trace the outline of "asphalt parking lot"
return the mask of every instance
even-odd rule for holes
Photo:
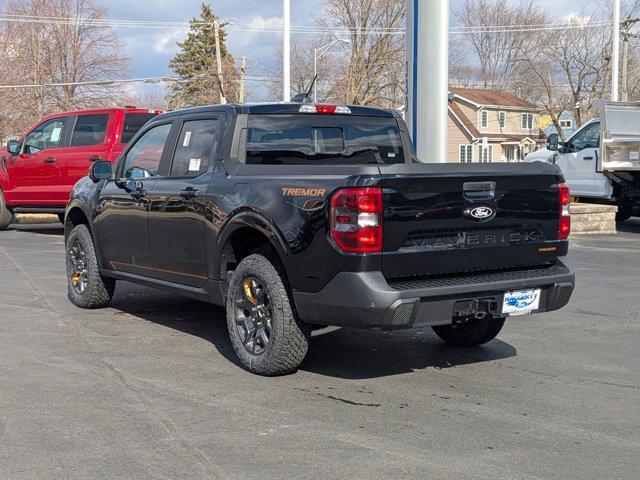
[[[484,347],[468,350],[445,346],[429,331],[386,332],[334,331],[313,338],[311,353],[298,374],[272,379],[251,376],[234,363],[221,308],[120,282],[111,309],[89,312],[76,309],[66,299],[62,229],[55,225],[19,225],[0,233],[0,479],[39,479],[364,478],[639,478],[640,461],[640,219],[635,219],[616,237],[574,237],[571,254],[579,285],[570,306],[559,312],[509,321],[499,338]]]

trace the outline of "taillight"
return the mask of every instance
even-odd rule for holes
[[[559,216],[558,239],[563,240],[569,237],[571,229],[570,206],[570,188],[565,184],[559,184]]]
[[[336,244],[342,251],[350,253],[373,253],[382,251],[382,224],[383,204],[381,188],[355,188],[340,190],[334,195],[331,201],[331,212],[330,216],[331,226],[331,235]]]
[[[351,110],[346,106],[328,105],[305,104],[300,107],[300,113],[328,114],[350,114]]]

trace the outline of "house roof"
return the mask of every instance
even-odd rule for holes
[[[450,92],[457,96],[482,106],[490,106],[517,107],[527,109],[537,109],[536,105],[528,101],[506,92],[501,91],[477,89],[469,89],[465,88],[451,87]]]
[[[454,102],[449,102],[449,107],[452,112],[465,129],[468,131],[473,138],[480,138],[480,133],[475,124],[469,120],[458,104]]]
[[[521,142],[527,139],[535,140],[542,140],[544,136],[543,132],[539,131],[538,135],[532,134],[515,135],[511,134],[495,133],[480,133],[476,126],[466,115],[457,103],[449,101],[449,109],[451,112],[472,137],[471,140],[477,140],[485,137],[490,140],[505,142]]]

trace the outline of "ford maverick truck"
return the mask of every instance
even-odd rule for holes
[[[66,212],[66,255],[69,299],[82,308],[108,307],[117,281],[128,281],[184,295],[225,307],[231,342],[242,366],[260,375],[282,375],[296,370],[307,354],[311,330],[325,326],[391,329],[430,327],[447,343],[470,347],[489,342],[498,335],[508,317],[558,310],[569,302],[574,286],[574,275],[566,259],[570,229],[569,192],[558,166],[539,162],[528,164],[430,164],[417,162],[404,121],[392,112],[364,107],[286,103],[211,106],[163,114],[148,122],[128,145],[116,163],[94,162],[90,174],[74,187]]]

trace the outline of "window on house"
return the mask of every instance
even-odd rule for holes
[[[499,112],[498,115],[498,119],[499,127],[502,129],[506,128],[506,113],[504,112]]]
[[[491,145],[485,146],[481,144],[478,148],[479,154],[479,159],[480,163],[492,163],[493,161],[493,145]]]
[[[560,121],[560,127],[563,128],[571,128],[572,126],[572,121],[570,120],[564,120]]]
[[[481,113],[481,124],[482,128],[487,128],[488,126],[488,111],[486,110],[482,110]]]
[[[460,163],[472,163],[473,157],[473,146],[469,144],[463,144],[459,146],[459,159]]]
[[[523,113],[522,116],[522,129],[528,130],[532,130],[533,128],[533,114],[531,113]]]

